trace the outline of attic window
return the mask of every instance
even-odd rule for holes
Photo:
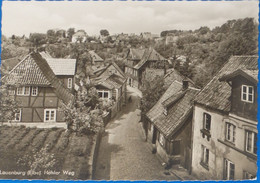
[[[253,103],[254,97],[254,90],[253,86],[243,85],[242,84],[241,95],[241,100],[245,102]]]

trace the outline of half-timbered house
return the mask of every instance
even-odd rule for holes
[[[63,113],[57,109],[64,103],[66,104],[75,99],[70,89],[64,86],[64,84],[55,74],[57,67],[55,62],[55,67],[51,64],[37,52],[33,52],[28,55],[13,68],[9,73],[9,74],[2,78],[2,81],[8,85],[9,89],[9,94],[13,96],[18,103],[19,111],[15,116],[14,122],[25,123],[49,123],[64,122]],[[57,62],[60,68],[67,68],[66,63],[61,62]]]

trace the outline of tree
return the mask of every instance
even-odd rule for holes
[[[143,97],[141,100],[141,108],[142,114],[146,114],[155,104],[166,90],[164,87],[164,80],[162,76],[154,78],[152,81],[144,81],[144,85],[141,89],[143,96]]]
[[[75,28],[69,28],[67,31],[67,35],[71,42],[72,38],[72,37],[75,33]]]
[[[100,35],[103,36],[109,36],[109,34],[108,30],[104,29],[100,30]]]
[[[36,48],[46,43],[46,36],[45,34],[37,33],[31,33],[29,37],[29,40],[32,44],[32,46],[36,47]]]
[[[11,88],[4,83],[1,83],[0,90],[0,122],[8,122],[14,120],[15,116],[15,112],[16,114],[18,111],[18,106],[17,108],[18,103],[16,102],[14,97],[10,95],[9,94],[9,88]]]

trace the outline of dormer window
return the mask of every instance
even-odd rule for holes
[[[253,86],[243,85],[242,84],[241,95],[241,100],[245,102],[253,103],[254,97],[254,90]]]

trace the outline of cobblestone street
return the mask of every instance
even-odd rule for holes
[[[100,145],[99,155],[98,156],[96,170],[94,178],[97,180],[179,180],[176,176],[168,173],[161,164],[155,155],[151,153],[151,150],[149,149],[142,132],[141,126],[139,122],[140,118],[140,110],[136,108],[138,108],[139,98],[137,93],[132,89],[128,94],[132,96],[132,102],[127,104],[127,106],[117,115],[115,119],[110,122],[107,126]]]

